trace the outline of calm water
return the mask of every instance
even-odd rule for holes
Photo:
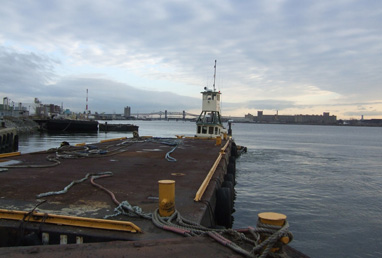
[[[238,228],[256,224],[257,212],[272,211],[286,214],[295,238],[291,245],[311,257],[382,257],[382,128],[286,125],[233,124],[233,134],[237,144],[247,146],[248,152],[237,161],[237,195],[234,227]],[[101,140],[132,135],[124,133],[101,133],[97,134],[38,134],[22,137],[20,141],[20,150],[25,153],[59,146],[64,139],[72,144],[84,142],[93,143]],[[195,124],[190,122],[142,121],[133,121],[140,126],[139,135],[151,135],[161,137],[172,137],[176,134],[194,135]]]

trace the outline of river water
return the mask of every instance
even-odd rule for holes
[[[290,245],[312,257],[382,257],[382,127],[349,127],[327,126],[247,124],[233,124],[233,136],[237,144],[248,147],[248,152],[240,157],[237,162],[237,194],[234,217],[234,228],[255,226],[258,212],[272,211],[287,214],[291,232],[294,234],[294,240]],[[24,153],[58,147],[63,140],[72,144],[85,142],[92,143],[102,140],[126,136],[131,137],[130,133],[108,132],[110,133],[78,134],[36,134],[20,137],[20,151]],[[180,134],[191,136],[195,134],[195,123],[179,121],[133,121],[139,128],[139,134],[161,137],[173,137]]]

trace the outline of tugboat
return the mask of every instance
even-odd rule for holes
[[[215,59],[214,73],[214,77],[213,90],[206,87],[204,88],[204,92],[201,92],[203,96],[202,99],[202,110],[200,115],[196,122],[197,130],[196,137],[210,138],[214,138],[219,137],[227,133],[227,131],[222,124],[221,119],[221,107],[220,103],[221,99],[221,92],[216,90],[215,86],[216,72],[216,61]]]

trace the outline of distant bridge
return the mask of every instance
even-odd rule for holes
[[[172,112],[165,110],[167,111],[160,111],[148,113],[136,113],[131,115],[135,115],[137,119],[141,118],[146,119],[162,119],[166,120],[171,119],[185,119],[183,120],[195,119],[200,116],[198,114],[194,114],[186,112],[187,111],[177,112]]]

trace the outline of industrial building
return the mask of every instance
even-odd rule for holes
[[[264,115],[262,111],[258,111],[256,116],[249,114],[245,115],[245,119],[250,122],[265,123],[277,123],[300,124],[337,124],[337,116],[332,115],[328,112],[324,112],[323,115],[301,115],[303,114],[295,115],[279,115],[278,112],[274,115]]]

